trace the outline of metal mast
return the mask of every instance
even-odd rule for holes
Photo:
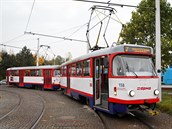
[[[38,40],[37,49],[37,57],[36,66],[39,66],[39,38],[36,40]]]
[[[160,93],[159,96],[161,101],[161,31],[160,27],[161,29],[160,22],[160,0],[155,0],[155,8],[156,8],[155,12],[156,16],[155,15],[156,19],[156,23],[155,21],[156,25],[156,68],[158,71],[159,81],[157,82],[159,82],[158,86],[159,84],[159,89]]]

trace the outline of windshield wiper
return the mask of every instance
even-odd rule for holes
[[[135,72],[131,71],[137,78],[138,76]]]
[[[130,71],[129,68],[129,66],[127,62],[126,63],[126,67],[127,71],[133,73],[137,78],[138,76],[134,71]]]

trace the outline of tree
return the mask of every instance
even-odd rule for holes
[[[17,66],[33,66],[35,61],[35,59],[32,54],[30,49],[26,49],[28,48],[26,46],[22,48],[22,52],[21,50],[18,54],[17,52],[16,58]]]
[[[59,55],[58,55],[55,60],[55,64],[58,65],[60,65],[65,62],[65,59]]]
[[[146,45],[149,46],[153,47],[155,51],[155,0],[142,0],[137,9],[135,12],[132,12],[132,17],[129,23],[125,24],[121,33],[120,32],[120,36],[122,39],[120,43],[121,44],[127,43],[132,44]],[[160,0],[160,4],[161,12],[160,10],[161,20],[161,33],[162,53],[162,68],[164,68],[171,64],[172,64],[172,53],[169,51],[172,51],[172,8],[169,2],[168,4],[166,0]]]
[[[16,58],[15,55],[11,55],[4,51],[2,51],[1,54],[0,69],[0,80],[5,78],[6,74],[6,69],[8,68],[17,66]]]

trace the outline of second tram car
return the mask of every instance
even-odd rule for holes
[[[110,113],[111,114],[125,113],[129,110],[144,108],[154,109],[156,103],[160,101],[159,94],[158,77],[154,68],[152,60],[153,54],[153,49],[150,47],[138,45],[120,45],[115,47],[98,50],[65,63],[61,65],[61,79],[60,84],[63,91],[64,89],[64,93],[76,99],[79,99],[87,102],[92,108]]]
[[[16,85],[20,87],[38,88],[41,89],[56,89],[60,88],[60,66],[28,66],[26,67],[18,67],[8,68],[7,71],[7,83],[10,85]]]

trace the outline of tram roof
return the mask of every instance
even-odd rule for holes
[[[123,45],[118,45],[113,47],[107,48],[102,49],[94,51],[79,57],[67,62],[66,62],[61,65],[62,66],[72,63],[82,60],[89,59],[90,57],[94,57],[106,55],[111,54],[117,52],[125,52],[125,48],[127,47],[132,48],[138,48],[149,49],[150,51],[149,55],[150,54],[153,54],[153,50],[152,47],[141,45],[125,44]]]
[[[17,67],[13,67],[6,69],[9,70],[19,70],[30,69],[28,70],[33,69],[56,69],[61,67],[58,65],[46,65],[44,66],[31,66]]]

